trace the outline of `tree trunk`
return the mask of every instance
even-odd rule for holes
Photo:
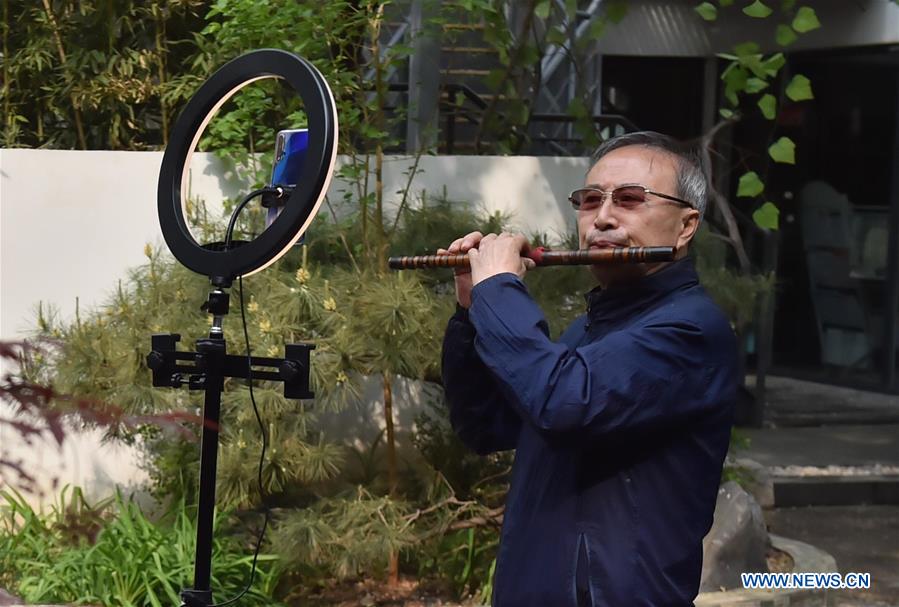
[[[392,551],[389,556],[388,571],[388,587],[396,587],[399,585],[398,558],[398,554],[396,551]]]
[[[386,427],[388,472],[389,496],[395,497],[398,485],[398,474],[393,416],[391,376],[385,372],[382,376],[383,384],[384,406],[384,411]]]
[[[391,377],[389,373],[382,373],[384,404],[384,412],[386,428],[388,481],[389,495],[392,499],[396,496],[398,485],[398,473],[393,416]],[[388,571],[388,586],[398,586],[398,554],[393,550],[389,556]]]

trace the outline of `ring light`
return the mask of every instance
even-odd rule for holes
[[[228,286],[237,276],[248,276],[265,268],[287,252],[313,221],[330,184],[337,152],[337,114],[334,99],[326,80],[315,67],[297,55],[277,49],[264,49],[247,53],[227,63],[210,77],[192,97],[174,125],[161,165],[158,187],[158,212],[161,230],[167,245],[178,261],[195,272],[209,276],[215,285]],[[273,77],[285,80],[302,99],[308,120],[309,144],[301,176],[282,211],[271,225],[255,239],[232,250],[212,250],[199,244],[190,232],[185,218],[190,160],[207,125],[224,103],[245,86],[260,79]]]

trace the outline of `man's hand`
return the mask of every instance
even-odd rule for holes
[[[478,232],[473,232],[456,240],[446,249],[438,249],[437,254],[469,254],[471,268],[455,268],[455,281],[457,300],[462,307],[467,308],[471,305],[471,291],[474,285],[494,275],[510,271],[523,278],[526,271],[535,267],[533,260],[521,256],[529,251],[529,244],[526,238],[520,234],[503,233],[499,235],[489,234],[485,236]]]
[[[472,277],[470,268],[460,267],[462,268],[454,268],[457,302],[464,308],[469,308],[471,303]],[[445,249],[438,249],[436,253],[439,255],[456,254],[462,254],[467,253],[474,248],[477,248],[483,237],[481,233],[476,231],[454,241]]]
[[[533,269],[536,265],[534,261],[522,256],[531,250],[527,238],[522,235],[504,232],[500,235],[488,234],[482,238],[477,248],[472,249],[469,254],[471,268],[472,286],[477,284],[495,275],[508,272],[516,274],[519,278],[523,278],[529,269]]]

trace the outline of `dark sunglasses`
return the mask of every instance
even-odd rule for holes
[[[693,204],[685,200],[669,195],[657,192],[640,185],[626,185],[615,188],[608,192],[595,188],[587,187],[578,189],[571,192],[569,199],[574,209],[587,211],[599,208],[603,203],[606,196],[610,196],[614,207],[624,209],[634,209],[647,202],[647,195],[652,195],[690,207],[695,208]]]

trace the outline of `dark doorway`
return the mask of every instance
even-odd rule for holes
[[[679,139],[689,139],[701,135],[704,58],[679,57],[602,56],[603,114],[623,114],[641,129],[661,132]]]
[[[889,209],[893,196],[891,180],[899,158],[895,157],[899,79],[899,55],[884,47],[795,54],[788,59],[790,74],[802,74],[811,79],[815,100],[783,107],[777,134],[791,137],[797,145],[796,166],[772,165],[767,192],[781,208],[779,291],[775,321],[774,362],[780,371],[806,378],[871,388],[884,387],[884,363],[890,348],[895,348],[892,336],[886,335],[888,276]]]

